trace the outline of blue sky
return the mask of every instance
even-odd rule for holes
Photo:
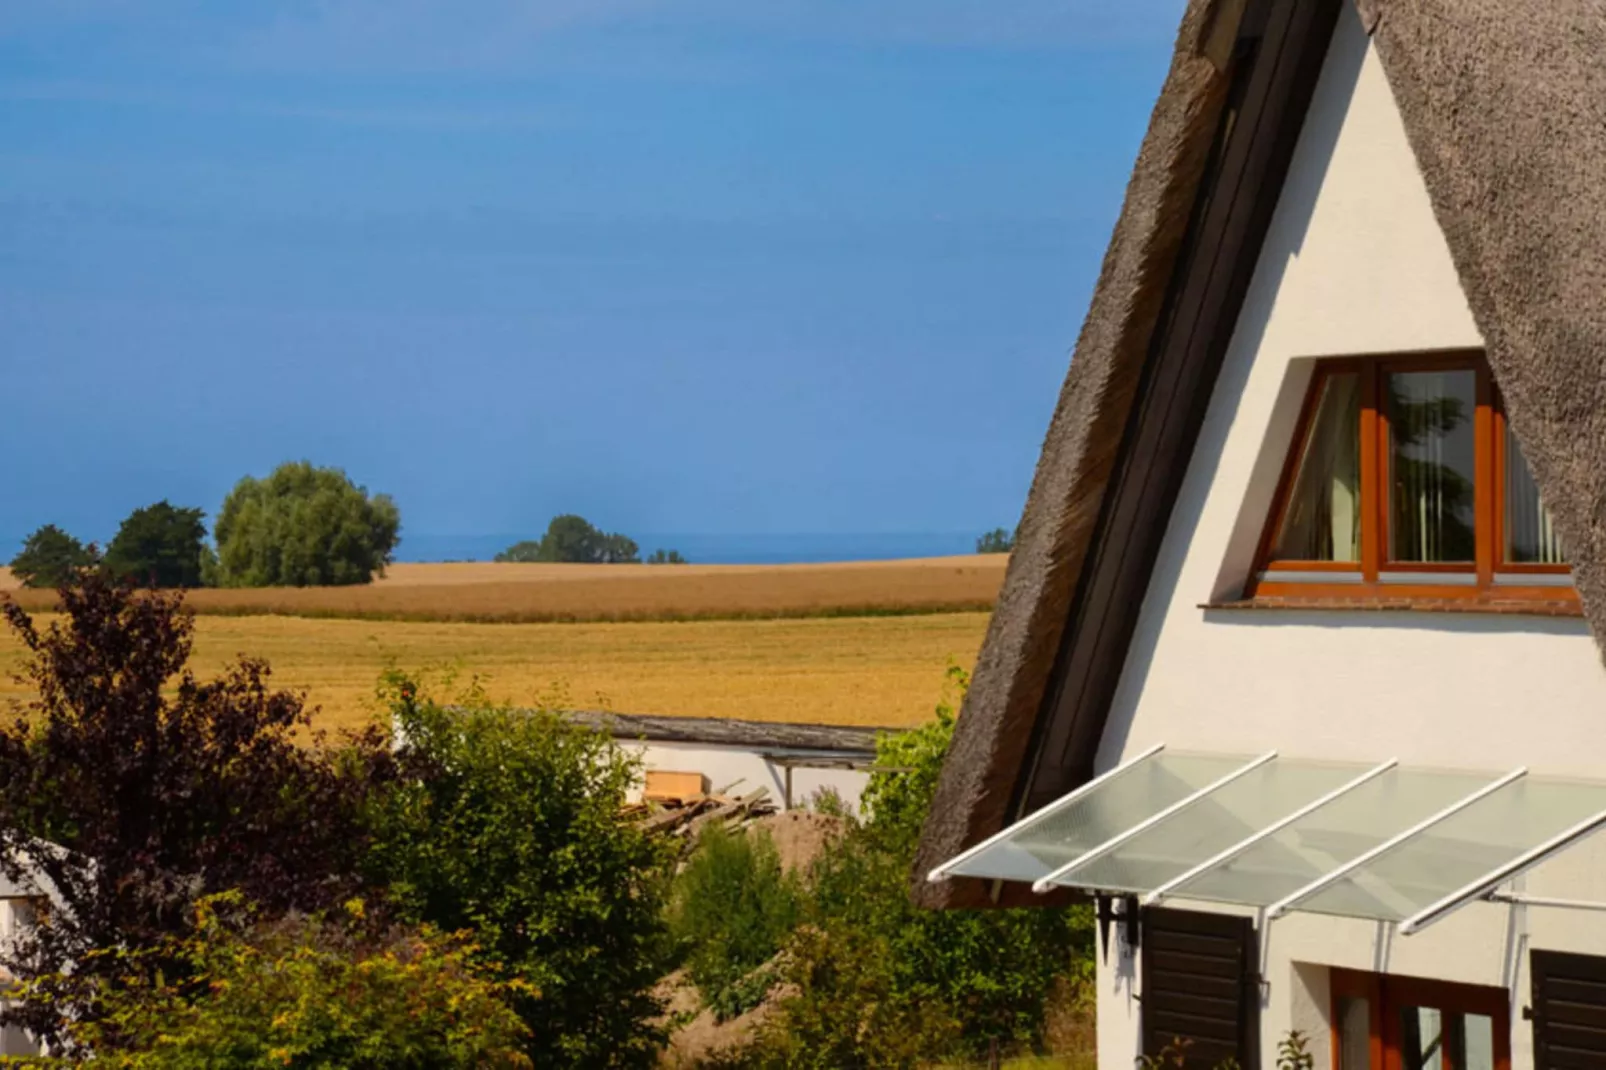
[[[14,0],[0,9],[0,359],[12,406],[1,426],[0,553],[45,521],[105,541],[128,510],[161,498],[214,511],[235,479],[296,457],[334,465],[399,501],[406,537],[537,533],[554,512],[575,511],[623,532],[798,533],[975,531],[1014,522],[1167,56],[1181,0],[459,0],[346,0],[253,4],[149,0]]]

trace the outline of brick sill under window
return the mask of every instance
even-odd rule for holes
[[[1530,598],[1504,599],[1496,597],[1406,597],[1375,595],[1360,595],[1348,597],[1276,595],[1202,603],[1198,608],[1211,611],[1299,611],[1421,612],[1577,618],[1583,618],[1582,604],[1575,598],[1541,599]]]

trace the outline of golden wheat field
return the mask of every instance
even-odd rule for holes
[[[335,588],[214,589],[191,591],[186,600],[198,613],[228,615],[271,614],[384,620],[510,622],[698,620],[945,612],[989,609],[995,601],[1007,560],[1003,554],[913,560],[784,565],[730,565],[398,564],[384,578],[368,586]],[[52,592],[13,590],[12,595],[28,609],[47,609],[54,603]],[[16,587],[7,573],[3,586]]]
[[[565,706],[621,711],[806,722],[907,725],[925,720],[940,695],[948,660],[970,667],[979,648],[989,615],[976,613],[768,620],[551,624],[498,624],[320,619],[271,616],[198,616],[192,668],[204,678],[243,652],[269,660],[275,686],[305,689],[325,726],[356,725],[373,712],[376,678],[387,668],[456,670],[460,683],[477,674],[493,698],[530,705],[559,687]],[[13,679],[22,665],[22,650],[10,633],[0,636],[0,706],[29,694]]]

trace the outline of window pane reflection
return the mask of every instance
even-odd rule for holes
[[[1424,1007],[1406,1007],[1401,1009],[1400,1056],[1403,1070],[1445,1070],[1443,1022],[1440,1010]]]
[[[1275,559],[1294,561],[1359,561],[1360,532],[1360,456],[1359,439],[1360,377],[1353,373],[1330,375],[1325,379],[1273,554]]]
[[[1453,1033],[1455,1041],[1452,1054],[1455,1070],[1494,1070],[1494,1022],[1489,1016],[1475,1014],[1457,1015]]]
[[[1540,500],[1537,485],[1508,423],[1505,438],[1504,534],[1505,538],[1504,557],[1505,562],[1521,564],[1564,564],[1565,560],[1559,536],[1555,531],[1550,514]]]
[[[1464,370],[1393,373],[1386,378],[1389,428],[1390,497],[1389,556],[1395,562],[1468,563],[1474,561],[1475,527],[1474,515],[1476,372]]]

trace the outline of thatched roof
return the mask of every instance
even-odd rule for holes
[[[1189,0],[1168,78],[1156,106],[1040,458],[1017,543],[942,777],[915,871],[920,874],[1086,777],[1103,725],[1097,661],[1125,660],[1119,582],[1153,566],[1122,517],[1142,514],[1163,529],[1198,427],[1187,404],[1169,397],[1164,363],[1189,343],[1179,333],[1222,333],[1208,318],[1179,327],[1198,244],[1226,245],[1235,232],[1210,230],[1210,213],[1228,213],[1220,202],[1240,195],[1274,202],[1287,163],[1248,170],[1248,194],[1225,182],[1208,154],[1251,135],[1256,116],[1249,56],[1260,65],[1273,42],[1292,51],[1326,45],[1340,0]],[[1575,580],[1597,641],[1606,638],[1606,19],[1599,0],[1352,0],[1375,43],[1519,439],[1573,560]],[[982,905],[988,891],[972,880],[927,886],[916,876],[917,897],[929,905]],[[1181,444],[1143,456],[1140,442],[1157,406],[1186,428]],[[1307,86],[1290,83],[1264,91],[1296,97],[1295,133],[1309,99]],[[1251,220],[1247,240],[1225,254],[1252,260],[1260,245]],[[1262,124],[1286,139],[1289,123],[1271,108]],[[1241,94],[1233,131],[1222,120],[1229,94]],[[1199,375],[1206,394],[1215,377],[1207,353]],[[1235,318],[1241,292],[1216,310]]]

